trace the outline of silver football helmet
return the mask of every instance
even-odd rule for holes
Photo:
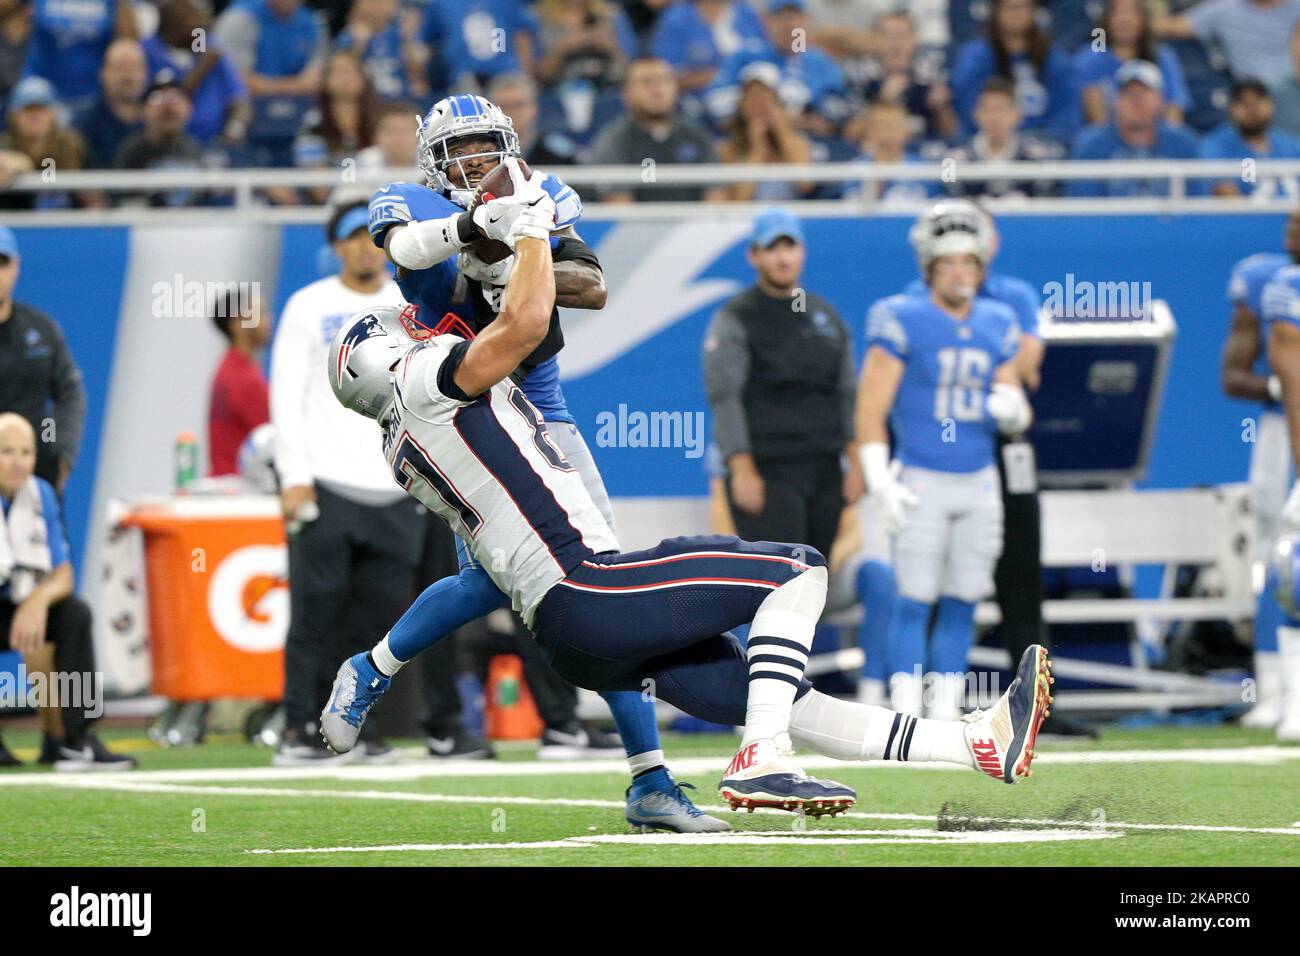
[[[328,362],[329,381],[335,396],[342,405],[367,417],[383,421],[394,399],[392,370],[416,342],[407,331],[402,316],[406,310],[398,306],[382,306],[357,313],[343,322],[330,347]]]
[[[938,257],[947,255],[974,254],[985,267],[991,256],[993,237],[993,224],[988,215],[973,202],[963,199],[944,199],[933,204],[917,219],[910,232],[910,241],[915,251],[923,274],[927,272],[932,262]]]
[[[419,166],[431,186],[447,193],[461,205],[466,205],[474,189],[453,184],[446,173],[454,163],[460,169],[462,182],[469,183],[463,163],[469,159],[495,154],[501,162],[507,156],[520,156],[519,141],[511,119],[495,104],[480,95],[461,94],[440,99],[428,112],[419,126],[417,157]],[[495,149],[455,159],[448,156],[449,146],[462,138],[486,139],[495,143]]]

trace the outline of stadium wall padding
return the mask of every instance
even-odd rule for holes
[[[107,498],[167,492],[172,484],[172,441],[182,429],[205,434],[208,384],[223,345],[206,316],[158,316],[153,306],[156,282],[259,281],[262,296],[277,312],[291,291],[316,278],[322,239],[320,225],[254,225],[215,215],[203,226],[159,223],[127,227],[29,227],[18,230],[24,263],[17,295],[60,320],[86,379],[90,410],[80,463],[67,491],[68,517],[85,592],[96,580],[100,518]],[[701,341],[709,318],[718,305],[753,281],[744,257],[748,222],[721,210],[716,217],[673,221],[587,221],[581,231],[602,255],[610,294],[604,312],[567,314],[563,388],[615,498],[636,499],[639,515],[661,497],[666,513],[681,514],[681,500],[705,494],[705,460],[694,441],[687,447],[636,447],[636,413],[708,413],[699,374]],[[1280,249],[1284,217],[1273,214],[1040,216],[1011,214],[1001,217],[1002,249],[995,267],[1041,287],[1073,273],[1078,282],[1149,282],[1153,296],[1167,300],[1180,327],[1146,486],[1171,488],[1244,479],[1250,449],[1242,440],[1242,422],[1256,407],[1221,396],[1218,360],[1229,316],[1224,290],[1231,266],[1249,253]],[[907,240],[910,216],[808,218],[805,224],[809,254],[804,285],[833,302],[849,324],[861,356],[864,316],[872,301],[901,289],[917,272]],[[671,527],[678,534],[704,529]]]

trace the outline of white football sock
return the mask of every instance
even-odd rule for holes
[[[749,667],[748,701],[742,747],[756,740],[776,737],[788,731],[791,705],[806,667],[816,624],[825,605],[828,576],[825,567],[815,567],[801,573],[772,591],[761,604],[751,626],[747,652]]]
[[[959,721],[934,721],[910,716],[883,708],[840,700],[813,690],[794,702],[791,712],[790,733],[794,739],[823,755],[842,760],[870,760],[885,759],[912,762],[946,762],[974,768],[974,762],[966,742],[965,725]]]
[[[661,748],[627,757],[631,775],[634,777],[642,772],[666,765],[664,754]]]
[[[1280,668],[1282,677],[1283,704],[1282,709],[1282,722],[1290,728],[1300,728],[1300,628],[1289,626],[1281,626],[1278,630]]]
[[[893,710],[913,716],[920,716],[923,712],[924,690],[924,680],[919,672],[908,673],[899,671],[889,678],[890,704]]]
[[[393,677],[407,662],[399,660],[392,654],[388,641],[388,634],[371,650],[371,657],[380,673],[387,677]]]

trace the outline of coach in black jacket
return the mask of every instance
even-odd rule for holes
[[[728,498],[737,533],[744,539],[807,543],[829,556],[843,506],[862,495],[863,481],[852,446],[855,381],[851,335],[831,303],[799,287],[805,249],[800,222],[790,212],[772,208],[757,217],[747,253],[756,271],[756,284],[724,305],[712,318],[703,347],[704,384],[713,415],[713,438],[726,464]]]
[[[16,237],[9,228],[0,226],[0,412],[13,411],[27,419],[37,435],[37,458],[36,475],[61,492],[75,461],[83,433],[86,407],[81,373],[69,350],[58,325],[47,314],[14,300],[13,295],[19,274],[20,263]]]

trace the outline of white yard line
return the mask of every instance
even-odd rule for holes
[[[158,783],[115,774],[107,775],[32,776],[34,784],[54,780],[69,788],[126,792],[228,797],[269,797],[308,800],[370,800],[400,802],[497,806],[544,806],[622,810],[626,804],[620,800],[556,798],[496,795],[444,794],[383,790],[345,790],[193,785]],[[1085,821],[1042,818],[1010,818],[979,816],[950,816],[945,819],[950,824],[964,823],[980,827],[1020,827],[1086,828],[1087,832],[1160,831],[1260,834],[1300,837],[1300,826],[1280,827],[1256,827],[1183,823],[1143,823],[1105,820],[1104,824],[1092,825]],[[937,814],[897,813],[851,811],[835,819],[935,823]],[[734,822],[743,821],[746,814],[732,814],[726,807],[699,803],[700,808]],[[953,829],[937,833],[973,833],[998,831]],[[796,818],[786,812],[759,810],[763,813],[778,814],[792,820]],[[816,830],[822,834],[835,831]]]
[[[481,777],[486,778],[609,774],[624,776],[627,772],[624,760],[526,761],[437,760],[429,758],[396,763],[372,765],[342,763],[326,767],[269,767],[217,768],[131,772],[132,781],[195,783],[214,781],[250,782],[330,779],[385,782],[431,778]],[[1300,747],[1257,746],[1253,747],[1098,751],[1046,751],[1036,758],[1037,765],[1157,763],[1275,764],[1300,760]],[[907,764],[894,761],[847,762],[811,754],[799,756],[801,767],[821,770],[853,768],[919,770],[971,771],[954,763]],[[729,757],[721,755],[713,757],[687,757],[670,760],[670,765],[678,776],[719,774]],[[0,774],[0,787],[45,784],[55,786],[70,780],[72,775],[54,774]]]

